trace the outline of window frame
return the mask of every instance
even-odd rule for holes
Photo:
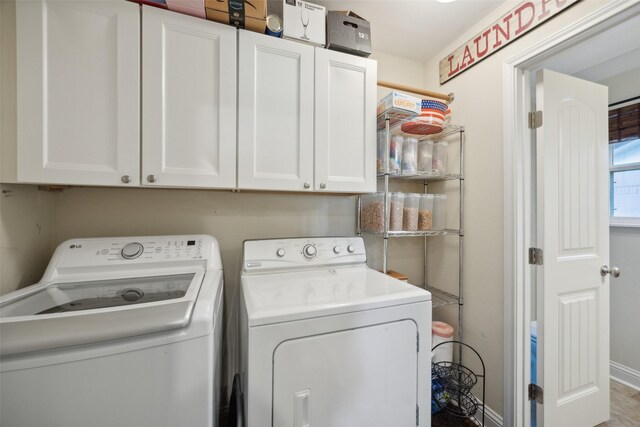
[[[610,191],[609,222],[611,227],[635,227],[640,228],[640,216],[636,217],[617,217],[613,215],[614,201],[614,185],[613,178],[615,172],[619,172],[636,170],[640,170],[640,162],[614,166],[613,163],[613,148],[615,144],[609,144],[608,148],[609,156],[609,185]]]

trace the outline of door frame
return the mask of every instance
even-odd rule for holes
[[[503,145],[504,241],[504,328],[503,425],[518,427],[528,427],[530,418],[527,391],[530,375],[530,331],[528,327],[531,303],[531,281],[528,260],[528,249],[531,245],[532,177],[531,135],[528,127],[527,114],[531,109],[532,90],[528,73],[539,68],[545,59],[560,52],[577,43],[595,35],[623,20],[640,13],[640,0],[631,0],[624,2],[610,2],[572,24],[510,57],[503,64]]]

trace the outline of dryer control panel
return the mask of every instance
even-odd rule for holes
[[[243,272],[262,272],[270,270],[282,270],[302,268],[362,264],[366,264],[366,254],[363,240],[359,237],[323,237],[319,238],[295,238],[256,240],[244,241]]]

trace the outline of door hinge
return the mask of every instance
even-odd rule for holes
[[[528,387],[528,400],[530,401],[535,400],[538,404],[543,404],[543,389],[539,386],[535,384],[529,384]]]
[[[543,265],[543,253],[542,249],[538,248],[529,248],[529,264],[534,265]]]
[[[419,424],[419,407],[420,406],[416,405],[416,426],[419,426],[420,422]]]
[[[529,129],[536,129],[542,126],[543,122],[543,116],[542,111],[536,111],[532,112],[528,112],[528,125]]]

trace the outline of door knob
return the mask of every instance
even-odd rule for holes
[[[129,175],[124,175],[121,177],[121,181],[125,184],[129,184],[131,181],[131,179]]]
[[[616,278],[620,276],[620,269],[617,267],[613,267],[609,268],[607,265],[602,265],[600,270],[601,274],[603,277],[609,274],[613,277]]]
[[[307,189],[311,188],[310,187],[310,183],[306,182],[304,184],[304,188]]]
[[[147,177],[147,181],[151,183],[153,183],[157,181],[156,176],[152,174],[153,175],[148,175]]]
[[[321,189],[326,189],[326,185],[325,183],[321,183],[320,186]]]

